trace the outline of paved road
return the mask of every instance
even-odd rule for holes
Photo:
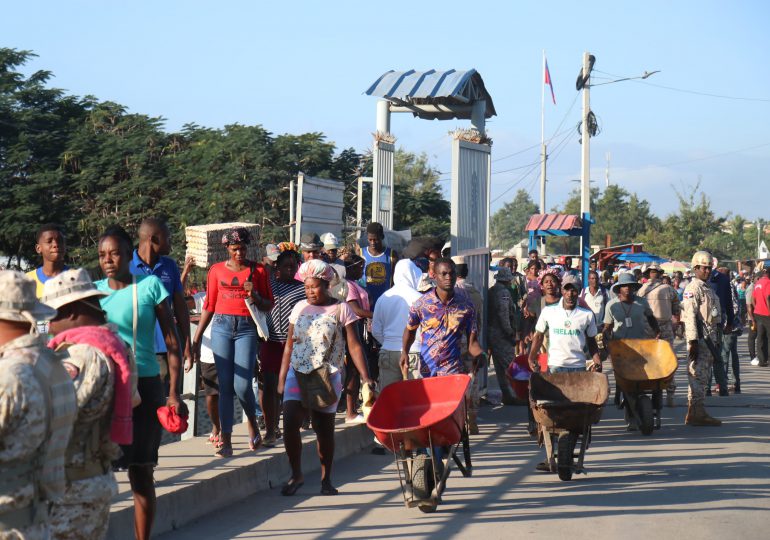
[[[709,410],[726,423],[720,428],[695,428],[684,426],[685,392],[679,394],[676,408],[664,410],[663,428],[649,437],[625,431],[621,412],[609,405],[594,432],[594,442],[587,455],[588,475],[580,475],[570,482],[560,482],[556,476],[534,472],[534,465],[542,459],[542,452],[528,438],[524,430],[526,411],[521,407],[482,408],[482,435],[473,438],[474,477],[465,479],[455,471],[450,478],[444,500],[435,514],[427,515],[403,506],[392,457],[362,454],[337,462],[334,477],[341,493],[336,497],[320,497],[318,478],[310,478],[294,498],[281,497],[277,489],[259,493],[230,508],[161,537],[166,540],[201,538],[213,540],[236,538],[441,538],[456,537],[493,539],[520,536],[579,539],[620,538],[766,538],[770,514],[770,370],[754,367],[743,361],[743,394],[709,398]],[[680,367],[677,378],[681,389],[687,389],[684,373]],[[746,359],[745,340],[740,349]]]

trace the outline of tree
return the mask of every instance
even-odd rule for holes
[[[418,155],[399,148],[395,153],[394,170],[395,189],[394,194],[394,226],[395,230],[410,229],[413,236],[435,236],[443,240],[449,238],[451,213],[450,204],[444,198],[438,181],[440,173],[428,163],[428,156],[424,153]]]
[[[519,242],[525,235],[524,229],[531,215],[538,213],[538,208],[527,191],[519,188],[513,201],[507,203],[492,216],[490,226],[490,248],[506,250]]]

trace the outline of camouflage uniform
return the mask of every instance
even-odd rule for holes
[[[515,398],[506,374],[509,367],[515,356],[515,350],[516,322],[514,300],[512,296],[511,288],[498,281],[489,290],[488,304],[489,346],[491,350],[497,379],[501,389],[503,403],[511,403]]]
[[[679,316],[681,311],[680,304],[677,292],[671,286],[664,283],[661,280],[658,279],[649,281],[643,285],[637,294],[646,299],[658,323],[660,331],[660,338],[668,341],[673,351],[674,343],[674,334],[672,322],[672,317]],[[667,388],[668,395],[673,395],[676,389],[675,381],[673,376]]]
[[[48,501],[55,500],[63,495],[65,483],[64,472],[64,453],[69,440],[76,409],[74,392],[60,363],[45,346],[45,340],[42,336],[28,335],[14,339],[0,347],[0,540],[22,539],[33,540],[49,538]]]
[[[50,516],[51,530],[55,538],[65,540],[87,540],[104,538],[108,527],[111,498],[118,491],[110,462],[119,456],[119,447],[110,440],[111,413],[114,389],[114,370],[111,359],[97,348],[83,344],[70,345],[65,343],[56,350],[62,353],[62,362],[72,377],[77,397],[78,415],[74,426],[72,438],[68,447],[65,467],[68,483],[63,500],[52,506]]]
[[[685,325],[685,337],[688,343],[697,340],[698,358],[696,362],[688,361],[688,374],[689,384],[688,399],[690,406],[703,406],[711,369],[714,361],[712,353],[707,346],[704,338],[708,335],[716,345],[718,338],[718,327],[721,321],[719,300],[711,288],[703,281],[694,276],[692,280],[684,290],[683,309],[683,321]],[[698,329],[699,325],[704,333],[699,335]]]

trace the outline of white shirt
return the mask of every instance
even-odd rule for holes
[[[212,324],[209,324],[203,333],[203,337],[201,345],[200,362],[203,363],[211,364],[215,363],[213,352],[211,345],[211,334]],[[194,295],[193,296],[196,306],[196,311],[200,313],[205,302],[206,292],[201,292]],[[191,336],[195,334],[194,329],[191,329]]]
[[[586,303],[593,312],[598,323],[602,323],[604,319],[604,314],[607,300],[609,295],[603,291],[601,287],[597,289],[597,294],[593,295],[588,288],[584,289],[583,298]]]
[[[568,311],[564,309],[562,300],[557,304],[548,306],[543,309],[536,325],[536,331],[544,334],[548,333],[549,340],[548,353],[548,365],[554,367],[585,368],[587,359],[585,351],[586,345],[586,339],[598,335],[593,311],[577,306],[572,310]]]
[[[405,259],[397,262],[394,272],[394,285],[380,296],[374,308],[372,323],[372,334],[377,341],[381,343],[382,349],[388,351],[401,351],[403,334],[409,317],[409,311],[412,304],[423,295],[416,290],[423,274],[412,261]],[[409,353],[419,353],[421,341],[418,331],[415,341],[410,349]]]

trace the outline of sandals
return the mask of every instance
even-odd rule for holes
[[[263,445],[263,440],[260,434],[258,433],[254,439],[251,439],[249,443],[249,447],[251,451],[255,451],[260,447]]]
[[[223,443],[219,434],[216,435],[212,433],[208,436],[207,443],[208,444],[215,446],[213,447],[218,449],[222,447]]]
[[[281,489],[281,495],[286,496],[294,496],[298,489],[304,485],[304,481],[294,482],[290,480],[290,481],[285,484]]]
[[[228,458],[233,456],[233,451],[232,447],[225,447],[223,446],[219,448],[219,449],[214,455],[215,457],[224,458]]]

